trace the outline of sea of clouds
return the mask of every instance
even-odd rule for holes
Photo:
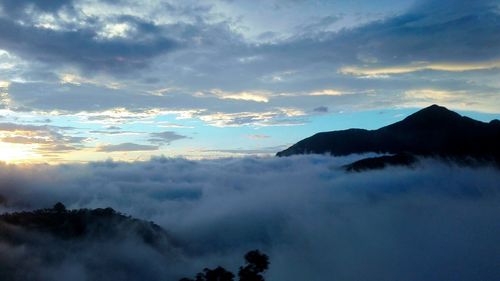
[[[66,165],[0,165],[0,212],[7,212],[51,207],[58,200],[70,208],[86,208],[111,207],[123,213],[156,223],[165,229],[172,239],[171,250],[162,252],[142,243],[132,236],[128,239],[111,243],[99,241],[61,242],[45,236],[36,239],[48,239],[36,247],[0,242],[0,276],[16,276],[20,279],[61,280],[172,280],[192,276],[203,268],[220,265],[235,272],[243,262],[242,257],[248,250],[259,249],[269,255],[271,264],[265,280],[495,280],[500,274],[500,169],[486,166],[473,168],[447,164],[433,159],[424,159],[414,168],[396,167],[359,173],[346,173],[340,167],[353,159],[322,156],[295,156],[286,158],[243,158],[193,161],[177,158],[155,158],[145,162],[126,163],[109,161]],[[59,259],[46,258],[56,250]]]

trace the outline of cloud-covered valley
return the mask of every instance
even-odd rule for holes
[[[37,273],[46,280],[145,280],[173,280],[192,275],[204,267],[223,266],[234,271],[242,262],[242,254],[257,248],[269,255],[271,264],[265,280],[493,280],[500,272],[498,268],[500,224],[500,171],[492,167],[473,168],[450,165],[431,159],[423,159],[416,168],[396,168],[360,173],[348,173],[339,168],[353,159],[321,156],[295,156],[287,158],[243,158],[193,161],[177,158],[154,158],[149,161],[129,163],[108,161],[85,164],[51,165],[1,165],[0,170],[1,211],[8,212],[50,207],[59,200],[69,208],[92,208],[111,207],[126,214],[156,223],[166,230],[171,240],[165,251],[146,245],[133,235],[121,240],[58,242],[41,235],[32,239],[45,242],[26,245],[16,245],[4,239],[0,242],[3,254],[0,269],[0,275],[9,276],[13,271]]]

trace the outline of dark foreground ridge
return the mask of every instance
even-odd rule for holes
[[[167,233],[159,226],[151,222],[144,221],[127,216],[117,212],[111,208],[85,209],[67,210],[62,203],[56,203],[53,208],[49,208],[22,212],[8,213],[0,215],[0,239],[15,240],[9,242],[15,242],[24,243],[23,237],[15,234],[22,231],[26,233],[37,233],[49,235],[64,240],[107,240],[124,238],[128,235],[133,235],[138,237],[145,243],[158,248],[168,237]]]
[[[0,215],[0,247],[2,251],[0,258],[0,280],[114,280],[158,280],[157,276],[164,276],[163,265],[172,260],[175,255],[177,248],[168,234],[156,224],[121,214],[110,208],[86,209],[67,210],[63,204],[58,203],[52,208],[21,212],[9,213]],[[155,262],[161,265],[154,266]],[[151,265],[146,268],[145,264]]]
[[[397,157],[388,157],[384,156],[365,160],[345,166],[350,170],[359,170],[375,168],[382,168],[387,165],[408,165],[414,163],[412,156],[439,157],[458,160],[469,159],[494,162],[500,166],[500,121],[496,120],[486,123],[465,117],[438,105],[432,105],[413,114],[401,121],[376,130],[352,129],[319,133],[300,141],[289,148],[276,154],[280,157],[301,154],[330,154],[336,156],[374,152],[378,153],[391,154]]]

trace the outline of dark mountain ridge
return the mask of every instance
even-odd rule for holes
[[[336,156],[374,152],[388,154],[400,154],[422,156],[434,156],[460,159],[469,158],[492,161],[500,165],[500,121],[496,120],[486,123],[465,117],[438,105],[432,105],[417,112],[396,123],[375,130],[351,129],[319,133],[300,141],[289,148],[277,153],[278,157],[300,154],[330,154]]]
[[[53,208],[49,208],[23,212],[5,213],[0,215],[0,240],[10,240],[10,242],[27,243],[23,239],[24,235],[18,235],[21,233],[37,233],[49,235],[61,240],[97,240],[101,241],[108,240],[124,239],[133,236],[138,237],[144,243],[154,247],[160,247],[167,243],[170,239],[168,234],[159,226],[151,222],[144,221],[127,216],[115,211],[111,208],[85,209],[67,210],[62,203],[57,203]]]

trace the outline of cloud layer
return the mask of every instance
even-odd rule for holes
[[[498,114],[500,86],[498,80],[500,39],[498,35],[500,16],[498,2],[493,0],[461,1],[403,0],[355,1],[258,1],[252,6],[244,1],[195,0],[183,1],[157,0],[145,2],[134,0],[67,0],[54,2],[24,0],[20,1],[0,1],[0,115],[7,117],[5,122],[24,123],[28,114],[45,120],[49,115],[55,126],[69,126],[81,129],[78,136],[88,137],[88,142],[77,150],[124,143],[151,146],[150,133],[159,134],[160,121],[168,121],[180,128],[193,128],[193,135],[177,130],[176,135],[188,137],[169,147],[178,155],[190,150],[216,150],[224,147],[204,143],[222,143],[224,139],[217,128],[247,128],[241,135],[249,135],[252,128],[281,127],[282,133],[273,135],[266,146],[276,146],[295,142],[292,130],[322,118],[334,118],[342,112],[353,112],[427,106],[437,102],[452,109]],[[89,121],[110,125],[130,123],[135,118],[150,118],[141,128],[126,129],[129,133],[143,134],[112,139],[99,127],[86,128]],[[252,143],[250,149],[259,150],[258,144]],[[209,135],[205,126],[214,127]],[[168,153],[163,146],[157,153]],[[109,112],[122,112],[119,117]],[[194,133],[205,135],[198,139]],[[373,120],[382,123],[375,115]]]
[[[240,265],[242,253],[257,247],[270,256],[271,264],[267,279],[278,280],[492,280],[499,274],[495,261],[500,250],[498,241],[500,204],[499,171],[490,167],[472,168],[451,166],[426,158],[416,169],[394,168],[357,174],[345,173],[338,168],[352,159],[317,156],[301,156],[286,158],[254,158],[190,161],[183,159],[156,158],[146,162],[124,163],[110,161],[56,166],[4,166],[0,167],[2,211],[47,207],[60,200],[71,208],[109,206],[131,215],[159,223],[177,242],[177,254],[161,259],[155,251],[128,240],[102,256],[102,249],[93,244],[80,255],[67,255],[68,261],[53,264],[44,272],[79,272],[83,276],[94,276],[98,270],[119,278],[120,273],[101,266],[125,262],[132,271],[130,276],[147,276],[151,280],[192,275],[203,267],[221,265],[234,271]],[[11,254],[3,257],[4,262],[27,257],[19,249],[2,243]],[[37,263],[23,263],[23,268],[37,267]],[[59,280],[56,275],[46,280]]]

